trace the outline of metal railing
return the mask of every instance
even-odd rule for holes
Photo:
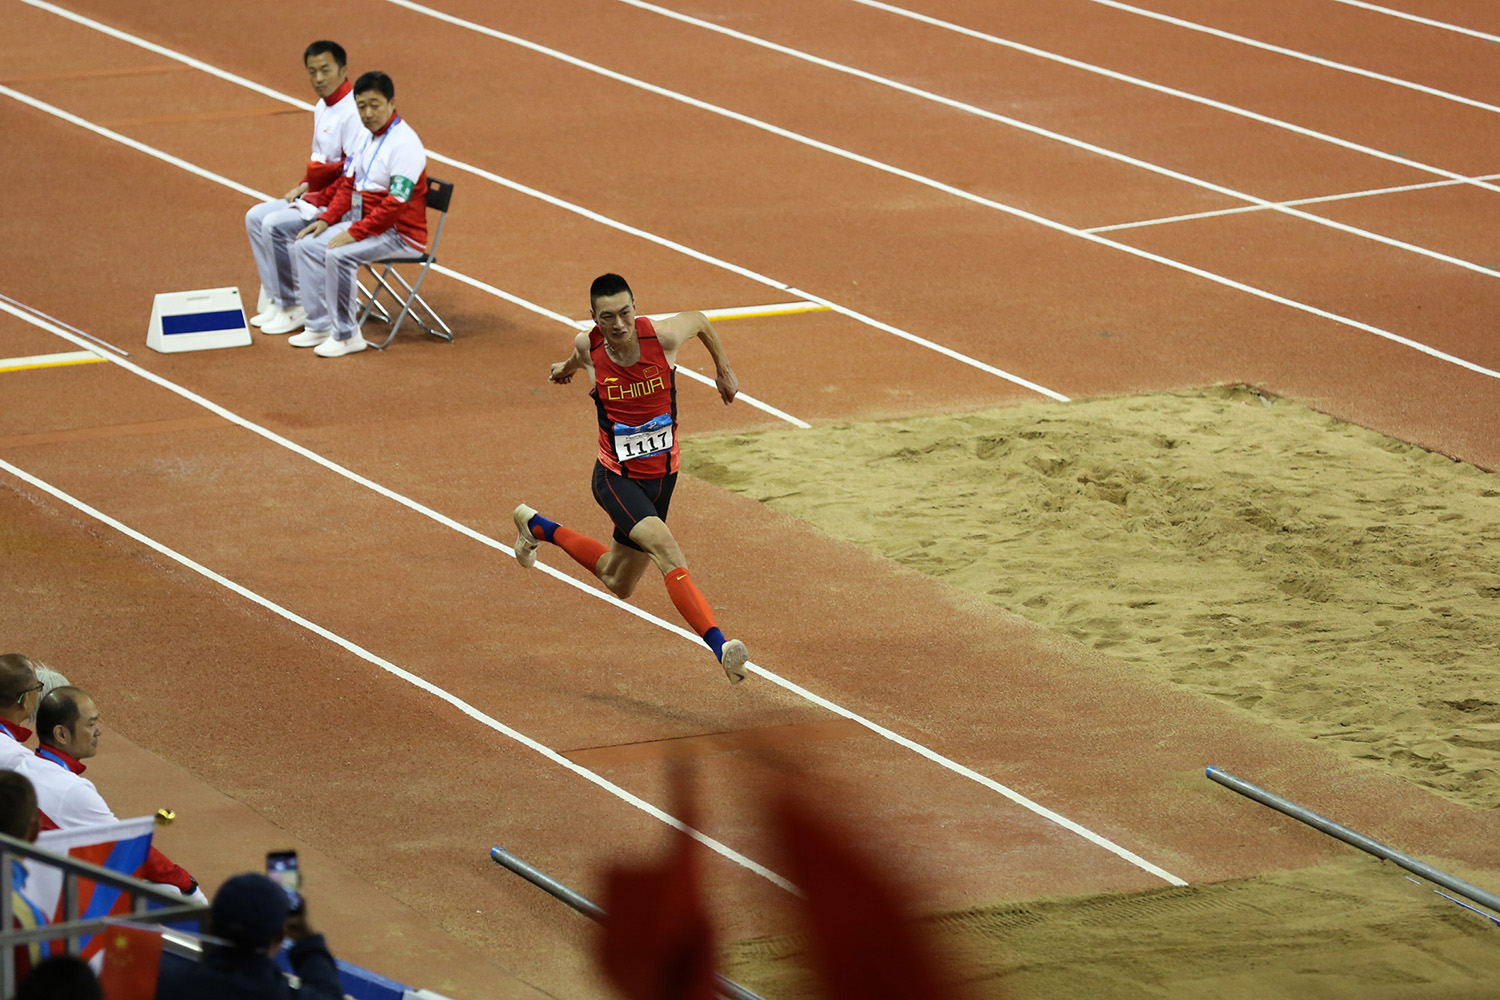
[[[563,902],[571,908],[596,922],[603,923],[607,916],[605,910],[590,899],[502,848],[496,845],[490,852],[492,860]],[[717,995],[722,1000],[764,1000],[759,995],[725,977],[716,974]]]
[[[196,922],[201,932],[210,912],[208,907],[197,903],[185,903],[181,895],[88,862],[37,847],[33,844],[0,833],[0,997],[10,997],[15,991],[14,947],[38,942],[65,941],[68,954],[78,954],[82,940],[121,920],[119,915],[83,920],[79,912],[79,881],[83,879],[120,890],[130,897],[130,921],[135,923]],[[59,869],[62,873],[63,921],[31,929],[14,929],[15,915],[13,903],[14,882],[11,863],[17,857]],[[147,909],[152,901],[163,905],[157,909]]]
[[[1263,788],[1211,765],[1205,770],[1208,778],[1245,796],[1376,857],[1389,861],[1432,883],[1442,886],[1496,913],[1500,913],[1500,896],[1471,884],[1433,866]],[[1477,910],[1480,914],[1500,924],[1492,914]]]

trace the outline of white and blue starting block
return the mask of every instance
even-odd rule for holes
[[[160,293],[155,296],[147,338],[147,347],[159,352],[170,353],[248,346],[253,342],[237,286],[190,291]]]

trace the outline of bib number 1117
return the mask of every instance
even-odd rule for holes
[[[625,462],[668,451],[673,445],[673,423],[670,416],[664,414],[642,425],[633,427],[617,423],[614,427],[614,447],[618,460]]]

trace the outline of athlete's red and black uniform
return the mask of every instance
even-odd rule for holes
[[[630,529],[647,517],[666,519],[679,468],[675,376],[650,320],[639,316],[635,325],[641,356],[635,365],[621,366],[611,358],[597,326],[589,333],[590,353],[596,383],[590,393],[597,406],[600,448],[592,479],[593,496],[614,522],[613,538],[625,546],[640,549],[629,537]],[[633,452],[644,452],[637,457],[627,457]]]
[[[666,519],[679,468],[679,447],[677,439],[675,377],[650,319],[635,319],[640,358],[634,365],[622,366],[609,357],[604,338],[596,326],[588,336],[595,383],[591,391],[598,412],[599,452],[593,475],[593,495],[614,523],[613,539],[623,546],[643,551],[629,536],[631,530],[648,516]],[[519,534],[514,553],[522,566],[533,566],[539,542],[553,543],[622,596],[628,596],[629,589],[618,589],[610,574],[600,571],[611,551],[604,544],[545,517],[523,503],[512,512]],[[663,570],[665,587],[674,605],[718,659],[733,684],[745,678],[748,652],[742,640],[726,640],[704,595],[696,587],[686,566]],[[641,568],[637,564],[627,586],[632,588]],[[627,567],[636,560],[628,556]]]

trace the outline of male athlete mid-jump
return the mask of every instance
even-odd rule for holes
[[[665,523],[679,468],[674,362],[680,345],[695,337],[702,341],[716,365],[716,385],[726,406],[734,399],[739,386],[715,329],[701,312],[684,312],[662,320],[659,326],[635,314],[633,294],[625,279],[614,273],[598,277],[589,289],[594,329],[576,336],[572,356],[551,366],[550,382],[566,384],[578,370],[589,370],[598,414],[600,448],[592,479],[593,496],[615,524],[612,548],[551,521],[523,503],[512,512],[519,533],[514,552],[521,567],[533,567],[541,540],[556,544],[621,598],[630,597],[647,565],[654,561],[665,577],[666,588],[676,608],[715,653],[732,684],[744,680],[748,651],[742,641],[725,639],[706,600],[691,579],[681,549]]]

